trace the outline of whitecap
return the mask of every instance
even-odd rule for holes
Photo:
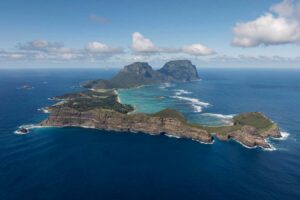
[[[205,102],[201,102],[199,99],[186,97],[180,96],[173,96],[171,97],[176,98],[181,100],[185,100],[201,106],[205,106],[206,107],[210,105],[209,103]]]
[[[171,87],[175,86],[174,85],[174,84],[169,83],[165,83],[159,86],[160,89],[165,89]]]
[[[273,151],[277,150],[270,142],[268,139],[264,139],[266,140],[264,141],[270,145],[270,148],[266,148],[259,146],[256,145],[256,146],[251,147],[246,145],[239,141],[235,139],[232,139],[244,147],[248,149],[254,149],[259,147],[265,151]]]
[[[289,136],[290,134],[287,132],[281,131],[280,134],[281,132],[281,137],[279,138],[273,138],[271,139],[278,140],[286,140]]]
[[[226,115],[221,114],[209,113],[204,113],[201,115],[215,117],[223,119],[232,119],[235,115],[234,114]]]
[[[202,107],[198,105],[192,105],[194,109],[194,112],[202,112]]]
[[[213,144],[214,144],[214,142],[215,140],[210,141],[212,142],[205,142],[193,139],[192,138],[193,141],[198,142],[202,144],[210,144],[208,145]]]
[[[175,95],[176,96],[171,96],[172,98],[176,98],[182,100],[190,102],[194,109],[194,112],[202,112],[203,107],[206,107],[210,105],[209,103],[200,101],[199,99],[186,97]]]
[[[204,113],[201,115],[205,116],[214,117],[220,119],[220,121],[226,124],[227,125],[231,125],[233,124],[232,119],[235,115],[236,114],[225,115],[221,114],[209,113]]]
[[[18,130],[14,131],[15,134],[20,135],[24,135],[30,133],[28,132],[25,133]]]
[[[165,134],[165,136],[172,138],[177,138],[178,139],[182,137],[170,134]]]
[[[175,91],[175,95],[178,96],[184,94],[189,94],[193,93],[186,90],[180,89],[176,89],[178,90],[173,90]]]
[[[43,127],[42,126],[31,124],[27,124],[29,125],[23,125],[19,126],[17,130],[13,132],[16,134],[21,135],[23,135],[28,134],[30,129],[37,128]],[[25,129],[29,131],[25,133],[18,130],[23,129],[21,128],[25,128]]]
[[[269,138],[265,139],[265,142],[269,144],[270,146],[270,148],[262,148],[263,150],[268,151],[273,151],[278,150],[274,147],[276,146],[273,146],[273,145],[269,139],[267,139]]]
[[[50,111],[48,109],[44,108],[39,108],[38,111],[41,111],[46,114],[50,113]]]

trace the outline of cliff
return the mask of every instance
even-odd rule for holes
[[[111,90],[99,92],[93,91],[87,91],[55,97],[56,100],[63,100],[52,106],[46,108],[51,113],[49,117],[40,124],[43,126],[73,126],[86,127],[109,130],[119,131],[142,132],[155,135],[160,134],[166,134],[185,138],[189,138],[200,142],[211,143],[214,136],[222,140],[234,139],[247,146],[252,147],[258,146],[270,149],[270,145],[264,140],[268,137],[281,137],[279,130],[276,124],[271,121],[262,114],[257,112],[240,114],[234,117],[232,126],[226,126],[212,127],[189,123],[182,114],[172,109],[168,109],[152,114],[137,113],[129,114],[133,109],[130,105],[121,104],[117,101],[116,94]]]

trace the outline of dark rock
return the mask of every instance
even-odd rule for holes
[[[198,73],[196,67],[188,60],[177,60],[175,61],[170,61],[168,62],[159,70],[158,71],[163,74],[170,77],[175,81],[179,81],[183,82],[197,80],[199,79]]]
[[[153,70],[151,66],[147,63],[143,62],[136,62],[132,64],[126,66],[115,76],[109,80],[103,80],[101,79],[97,80],[87,81],[81,84],[82,87],[96,89],[106,89],[127,88],[150,84],[164,83],[173,82],[184,82],[191,81],[199,79],[198,73],[195,66],[190,61],[186,60],[178,60],[174,61],[167,62],[160,70]]]

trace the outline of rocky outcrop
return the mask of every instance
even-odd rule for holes
[[[195,65],[192,64],[191,61],[185,60],[174,60],[176,61],[171,61],[165,64],[162,68],[158,70],[154,70],[148,63],[144,62],[136,62],[132,64],[126,66],[115,76],[109,80],[103,80],[101,79],[89,81],[82,83],[82,87],[96,89],[106,89],[127,88],[139,86],[143,85],[160,83],[177,82],[185,82],[189,81],[198,80],[199,78]]]
[[[59,127],[66,126],[73,126],[86,127],[109,130],[119,131],[142,132],[155,135],[162,134],[168,134],[176,136],[185,138],[189,138],[200,142],[211,143],[212,141],[212,136],[206,130],[197,128],[189,125],[180,119],[170,117],[150,116],[142,113],[129,115],[120,113],[115,111],[99,109],[84,112],[80,112],[74,109],[66,107],[56,108],[51,110],[51,114],[48,119],[44,120],[41,124],[43,126],[55,126]]]
[[[130,114],[133,110],[133,106],[119,103],[116,90],[103,88],[127,88],[147,84],[169,82],[181,82],[197,80],[199,78],[196,68],[190,61],[184,60],[167,62],[162,69],[155,71],[146,63],[139,62],[126,66],[114,77],[110,80],[98,80],[85,83],[85,87],[93,89],[80,92],[62,95],[52,98],[55,100],[63,100],[45,109],[51,113],[48,118],[41,123],[42,126],[76,126],[119,131],[142,132],[156,135],[159,134],[167,134],[180,137],[189,138],[200,142],[211,143],[214,135],[221,140],[228,140],[233,139],[249,147],[254,147],[259,146],[265,148],[271,148],[265,138],[272,137],[279,138],[281,135],[278,126],[261,113],[257,112],[243,113],[238,115],[233,118],[233,125],[229,126],[210,127],[197,124],[189,124],[181,113],[171,109],[167,109],[150,115],[141,113]]]
[[[246,125],[235,131],[234,131],[224,134],[217,133],[216,136],[218,139],[222,140],[226,140],[233,139],[239,142],[248,147],[254,147],[259,146],[265,148],[271,148],[270,144],[266,141],[266,137],[263,136],[258,134],[258,130],[255,127],[249,126]]]
[[[246,146],[251,147],[259,146],[265,148],[271,148],[270,144],[265,139],[269,137],[278,138],[282,137],[278,126],[261,113],[257,112],[252,112],[250,113],[243,113],[238,115],[233,118],[233,125],[231,126],[221,128],[219,127],[213,127],[209,130],[215,132],[217,138],[221,140],[225,140],[234,139],[239,142]]]
[[[192,64],[191,61],[187,60],[177,60],[175,61],[170,61],[168,62],[159,70],[158,71],[166,76],[167,76],[176,81],[180,81],[183,82],[197,80],[199,79],[199,76],[195,65]]]
[[[272,148],[265,139],[269,137],[282,137],[276,124],[267,119],[263,114],[255,112],[251,113],[245,113],[238,115],[233,118],[233,125],[229,126],[222,126],[216,127],[188,123],[182,114],[172,109],[166,109],[153,114],[144,114],[142,113],[128,114],[131,110],[131,108],[117,102],[106,104],[106,98],[111,99],[115,94],[111,92],[101,92],[87,91],[89,92],[74,93],[56,97],[56,98],[65,100],[46,109],[51,113],[49,117],[40,124],[43,126],[54,126],[58,127],[69,126],[87,127],[99,129],[112,130],[117,131],[142,132],[154,135],[165,134],[192,139],[196,141],[207,143],[211,143],[214,135],[221,140],[228,140],[233,139],[248,147],[254,147],[259,146],[265,148]]]

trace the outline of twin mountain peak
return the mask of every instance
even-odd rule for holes
[[[185,82],[199,80],[199,76],[195,65],[194,65],[188,60],[174,60],[166,63],[163,67],[158,70],[154,70],[148,63],[144,62],[136,62],[126,66],[115,76],[109,80],[100,79],[91,81],[84,82],[82,85],[83,87],[93,89],[103,89],[124,88],[128,88],[135,87],[143,85],[152,84],[162,83]]]

